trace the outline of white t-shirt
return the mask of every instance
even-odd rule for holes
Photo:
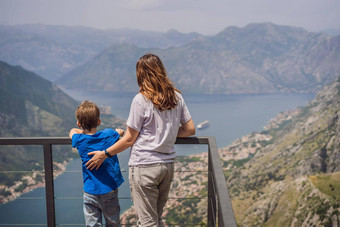
[[[169,162],[174,162],[175,156],[174,144],[178,133],[179,126],[184,123],[188,122],[191,118],[190,113],[180,93],[176,92],[176,94],[179,100],[177,106],[170,110],[161,111],[154,106],[152,102],[140,93],[135,96],[132,102],[129,115],[127,122],[127,126],[139,132],[139,135],[131,149],[129,162],[129,166]]]

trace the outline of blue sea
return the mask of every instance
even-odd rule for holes
[[[197,136],[215,136],[218,147],[228,146],[232,141],[253,132],[262,130],[269,120],[274,117],[282,111],[293,110],[298,107],[306,105],[310,100],[314,98],[314,94],[270,94],[248,95],[208,95],[202,94],[198,95],[186,94],[184,92],[183,96],[190,111],[195,124],[208,120],[210,123],[209,127],[201,130],[197,130]],[[67,167],[66,171],[55,179],[56,213],[56,221],[59,226],[84,226],[84,220],[82,206],[82,185],[81,162],[78,158],[71,161]],[[23,195],[17,199],[6,204],[0,205],[0,226],[4,226],[12,224],[38,226],[46,224],[45,192],[44,188],[39,188]],[[111,106],[111,112],[123,119],[127,119],[129,112],[130,104],[135,94],[129,93],[109,93],[105,92],[101,93],[86,93],[79,91],[64,90],[71,96],[79,100],[90,100],[95,102],[99,105]],[[121,209],[121,213],[131,206],[130,196],[127,173],[128,167],[127,165],[129,153],[127,150],[118,155],[125,182],[119,189],[119,193]],[[192,145],[176,145],[177,155],[188,155],[205,151],[205,148],[198,148]]]

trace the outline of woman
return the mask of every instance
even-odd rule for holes
[[[146,54],[138,60],[136,67],[137,81],[140,89],[139,93],[135,96],[132,102],[129,115],[127,122],[127,129],[123,138],[105,151],[100,151],[90,152],[89,155],[95,155],[86,165],[89,170],[98,169],[101,164],[105,159],[123,151],[128,147],[132,146],[130,153],[129,166],[129,177],[132,200],[137,214],[138,222],[139,226],[163,226],[162,217],[163,208],[167,200],[174,173],[174,165],[175,155],[174,144],[177,137],[186,137],[195,134],[195,126],[187,107],[179,91],[174,86],[167,76],[166,70],[158,56],[151,54]]]

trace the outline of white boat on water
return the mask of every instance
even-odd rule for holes
[[[201,129],[205,128],[209,126],[209,121],[205,120],[207,121],[204,121],[200,123],[197,125],[197,129]]]

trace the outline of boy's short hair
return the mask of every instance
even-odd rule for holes
[[[100,111],[97,105],[94,103],[87,100],[84,100],[77,108],[75,114],[75,116],[80,125],[82,129],[90,130],[97,127],[100,117]]]

